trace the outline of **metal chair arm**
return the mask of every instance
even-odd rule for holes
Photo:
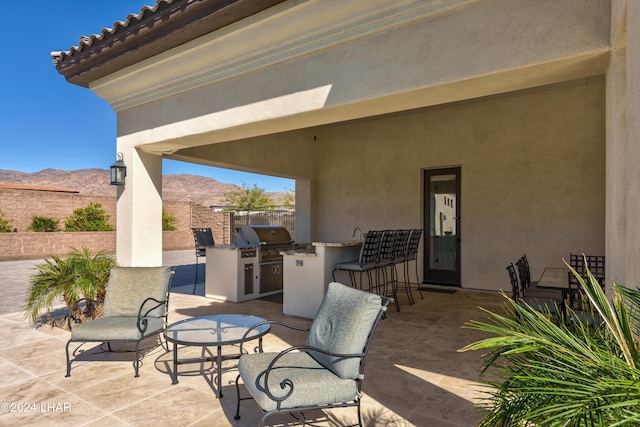
[[[139,331],[144,334],[148,326],[148,322],[147,317],[150,312],[168,303],[168,300],[158,300],[154,298],[150,297],[145,299],[141,305],[138,312],[137,319],[137,326]],[[156,304],[147,310],[142,314],[146,304],[151,301],[155,302]]]
[[[334,357],[339,357],[343,359],[356,358],[362,359],[367,355],[366,353],[350,354],[334,353],[316,347],[304,345],[294,346],[282,351],[276,355],[267,368],[265,372],[265,392],[269,398],[278,403],[278,406],[283,401],[290,397],[294,390],[295,385],[292,380],[286,378],[280,382],[279,386],[283,391],[286,387],[290,387],[287,394],[281,397],[277,397],[272,394],[269,387],[269,376],[278,360],[287,354],[293,351],[297,351],[308,352],[312,351],[325,354]]]

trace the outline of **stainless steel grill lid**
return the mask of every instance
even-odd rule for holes
[[[263,225],[245,225],[237,229],[237,238],[236,243],[241,246],[274,245],[290,244],[293,242],[290,234],[287,229],[281,226]]]

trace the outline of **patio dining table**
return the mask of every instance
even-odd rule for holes
[[[262,352],[262,337],[270,331],[270,325],[266,323],[257,327],[247,334],[248,330],[258,323],[262,323],[266,320],[256,316],[236,314],[217,314],[213,315],[202,316],[185,319],[169,325],[164,334],[167,341],[173,343],[173,384],[178,384],[178,365],[191,363],[212,361],[216,363],[217,373],[217,397],[222,399],[222,361],[232,359],[240,359],[241,353],[225,355],[222,354],[222,347],[232,345],[239,344],[258,339],[258,351]],[[216,347],[217,351],[215,357],[206,357],[178,359],[178,344],[185,346]]]
[[[541,276],[536,285],[538,288],[547,289],[560,290],[562,299],[561,308],[563,316],[566,318],[566,304],[570,289],[568,277],[569,269],[565,267],[545,267]]]
[[[562,290],[564,297],[569,289],[568,275],[569,269],[565,267],[545,267],[543,272],[540,278],[537,283],[537,287],[540,288],[557,289]]]

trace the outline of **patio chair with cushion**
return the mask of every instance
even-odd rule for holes
[[[258,425],[263,426],[268,417],[278,413],[291,413],[317,409],[357,407],[358,425],[362,425],[360,409],[365,362],[374,331],[392,298],[386,297],[358,290],[332,281],[329,286],[315,319],[309,329],[303,329],[275,321],[266,322],[308,332],[306,344],[288,348],[280,352],[242,354],[238,366],[239,374],[236,381],[236,388],[238,399],[235,420],[240,419],[240,401],[253,398],[264,413]],[[240,378],[251,396],[240,399]]]
[[[140,342],[146,338],[162,332],[167,324],[169,293],[173,272],[169,267],[116,267],[111,270],[103,306],[103,314],[101,318],[84,322],[69,316],[68,326],[71,332],[71,337],[66,346],[67,371],[65,377],[70,377],[72,360],[70,358],[69,347],[72,342],[101,342],[106,344],[111,352],[111,343],[118,342],[135,343],[135,359],[133,363],[135,371],[135,377],[139,377],[139,367],[140,363],[139,350]],[[85,298],[75,302],[70,313],[76,312],[76,307],[87,304],[94,304],[95,301]]]

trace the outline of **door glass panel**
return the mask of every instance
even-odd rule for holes
[[[429,182],[430,202],[429,241],[430,249],[429,268],[439,270],[456,270],[456,261],[457,255],[456,251],[457,231],[456,204],[456,190],[457,186],[455,174],[447,174],[445,175],[432,175]]]

